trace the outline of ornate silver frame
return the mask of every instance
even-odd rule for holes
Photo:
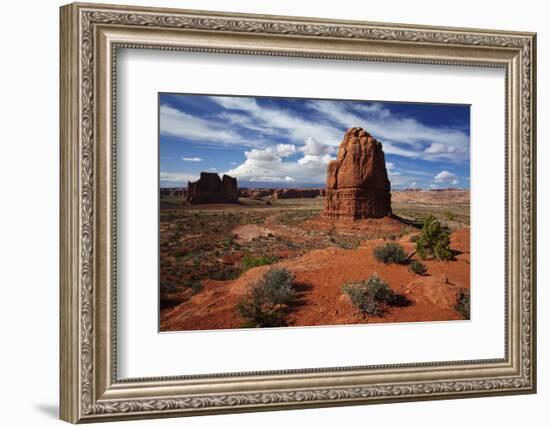
[[[535,280],[536,193],[535,180],[535,33],[432,27],[347,21],[89,4],[73,4],[61,7],[61,36],[60,133],[61,137],[60,350],[61,418],[71,423],[266,410],[528,393],[536,391]],[[116,88],[116,52],[119,47],[325,58],[500,67],[506,69],[506,177],[506,337],[504,359],[284,371],[167,378],[116,379],[116,188],[115,184]]]

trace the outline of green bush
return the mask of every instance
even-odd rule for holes
[[[236,306],[236,311],[243,320],[242,327],[276,327],[285,325],[284,312],[286,307],[292,303],[295,299],[296,293],[292,286],[295,277],[288,270],[279,268],[273,268],[266,272],[261,280],[251,285],[246,295],[239,300]]]
[[[377,275],[373,275],[366,281],[347,283],[342,286],[342,291],[348,295],[353,304],[361,310],[369,315],[380,316],[383,312],[383,304],[392,305],[396,299],[396,295],[390,287],[381,279]]]
[[[440,260],[450,260],[453,256],[450,247],[450,230],[442,225],[433,215],[430,215],[424,219],[421,233],[416,242],[416,250],[419,256],[423,259],[430,257]]]
[[[377,260],[386,264],[392,263],[403,264],[407,264],[408,258],[402,247],[396,243],[388,243],[384,245],[376,247],[373,252],[374,255]]]
[[[278,260],[278,258],[273,256],[263,256],[255,257],[247,252],[243,258],[241,262],[242,271],[244,272],[254,267],[272,264]]]
[[[457,300],[457,302],[455,306],[455,310],[457,310],[464,318],[465,319],[469,320],[470,318],[470,294],[469,290],[465,289],[463,290],[462,290]]]
[[[425,265],[419,261],[415,260],[414,260],[410,263],[409,270],[412,272],[419,275],[424,275],[427,271],[427,269]]]

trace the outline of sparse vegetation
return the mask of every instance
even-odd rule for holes
[[[160,302],[162,330],[190,329],[213,329],[229,327],[266,327],[304,324],[304,319],[313,324],[339,323],[349,312],[341,308],[328,291],[348,289],[346,297],[360,302],[356,310],[385,316],[374,321],[392,321],[398,313],[386,312],[391,307],[406,307],[412,302],[402,294],[384,292],[384,287],[366,292],[356,283],[342,284],[353,277],[363,277],[366,283],[370,271],[377,270],[395,289],[413,278],[413,274],[435,274],[444,271],[452,281],[455,276],[469,267],[469,255],[467,251],[451,264],[436,266],[411,253],[420,237],[426,216],[431,214],[440,221],[440,228],[453,230],[453,250],[447,248],[453,256],[467,248],[467,230],[462,229],[469,225],[469,200],[455,192],[418,192],[413,194],[398,193],[392,200],[392,210],[398,220],[372,221],[372,225],[360,222],[355,226],[328,220],[322,216],[324,199],[272,199],[270,207],[266,202],[244,198],[239,205],[192,205],[177,198],[161,196],[160,219]],[[245,270],[266,264],[265,270],[276,270],[275,262],[300,258],[311,252],[313,256],[304,258],[305,270],[311,265],[312,271],[299,277],[300,284],[294,284],[290,274],[274,274],[270,280],[258,275],[258,282],[246,289],[244,297],[232,291],[248,281],[247,277],[239,278]],[[456,297],[454,292],[451,305],[467,319],[469,315],[469,293]],[[325,276],[329,268],[351,268],[339,282]],[[377,245],[381,245],[383,259],[369,256]],[[435,259],[427,245],[424,258]],[[402,270],[396,278],[386,274],[397,269]],[[416,267],[416,262],[429,268],[425,273]],[[366,315],[358,323],[371,322]],[[390,265],[401,260],[402,267]],[[212,283],[229,280],[238,282]],[[374,239],[385,239],[381,244]],[[316,259],[323,259],[321,266]],[[259,227],[246,227],[255,224]],[[334,253],[334,266],[331,257]]]
[[[431,214],[424,219],[422,230],[416,242],[416,250],[419,256],[423,259],[431,257],[438,260],[450,260],[453,256],[450,247],[450,230],[442,225],[440,221]]]
[[[463,290],[462,290],[458,298],[455,308],[464,318],[464,319],[469,320],[470,318],[470,294],[469,290],[465,289]]]
[[[176,293],[182,290],[182,286],[177,283],[172,282],[174,281],[165,280],[161,280],[160,283],[160,292],[164,294],[167,294]]]
[[[412,260],[409,266],[409,270],[414,273],[420,275],[424,275],[427,271],[427,269],[425,265],[419,261],[415,260]]]
[[[408,260],[407,256],[403,249],[399,244],[395,243],[388,243],[384,245],[376,247],[373,252],[374,255],[377,260],[386,264],[394,263],[401,264],[407,264]]]
[[[306,209],[308,210],[292,210],[279,215],[277,219],[279,223],[288,226],[295,226],[316,216],[320,213],[316,210]]]
[[[278,258],[273,256],[262,256],[256,257],[248,253],[243,256],[241,263],[243,273],[244,272],[254,267],[272,264],[277,261]]]
[[[347,294],[354,305],[362,311],[372,316],[379,316],[383,314],[384,310],[384,305],[392,305],[396,300],[396,295],[390,287],[381,279],[375,274],[365,281],[347,283],[342,286],[342,291]]]
[[[295,300],[296,293],[292,286],[295,277],[286,269],[274,268],[265,273],[262,280],[251,285],[246,295],[239,300],[236,306],[236,311],[243,320],[242,327],[276,327],[285,325],[284,314],[285,309]]]
[[[452,221],[453,220],[457,217],[456,216],[453,212],[449,211],[448,210],[445,214],[445,216],[447,219]]]

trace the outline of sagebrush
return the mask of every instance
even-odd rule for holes
[[[293,287],[294,277],[290,271],[280,268],[272,268],[266,272],[261,280],[252,284],[245,295],[237,302],[236,311],[243,320],[242,327],[270,327],[285,326],[286,323],[284,317],[285,311],[295,300],[296,296],[296,292]]]
[[[343,292],[348,295],[352,303],[362,311],[369,315],[378,316],[382,315],[384,311],[384,305],[392,305],[396,300],[396,295],[386,282],[376,275],[372,275],[368,280],[359,282],[349,282],[344,284],[342,288]]]
[[[377,260],[386,264],[393,263],[401,264],[405,264],[409,261],[407,255],[403,249],[399,244],[391,242],[381,246],[376,247],[373,252],[374,255]]]

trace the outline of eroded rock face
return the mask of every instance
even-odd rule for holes
[[[388,178],[382,144],[361,128],[355,127],[347,131],[339,147],[337,159],[329,163],[327,170],[327,190],[325,204],[325,215],[329,218],[346,218],[351,219],[380,218],[391,214],[391,204],[390,183]]]
[[[217,173],[213,173],[201,172],[200,179],[195,182],[188,182],[187,201],[195,204],[206,203],[238,203],[238,194],[237,179],[224,174],[222,180]]]

